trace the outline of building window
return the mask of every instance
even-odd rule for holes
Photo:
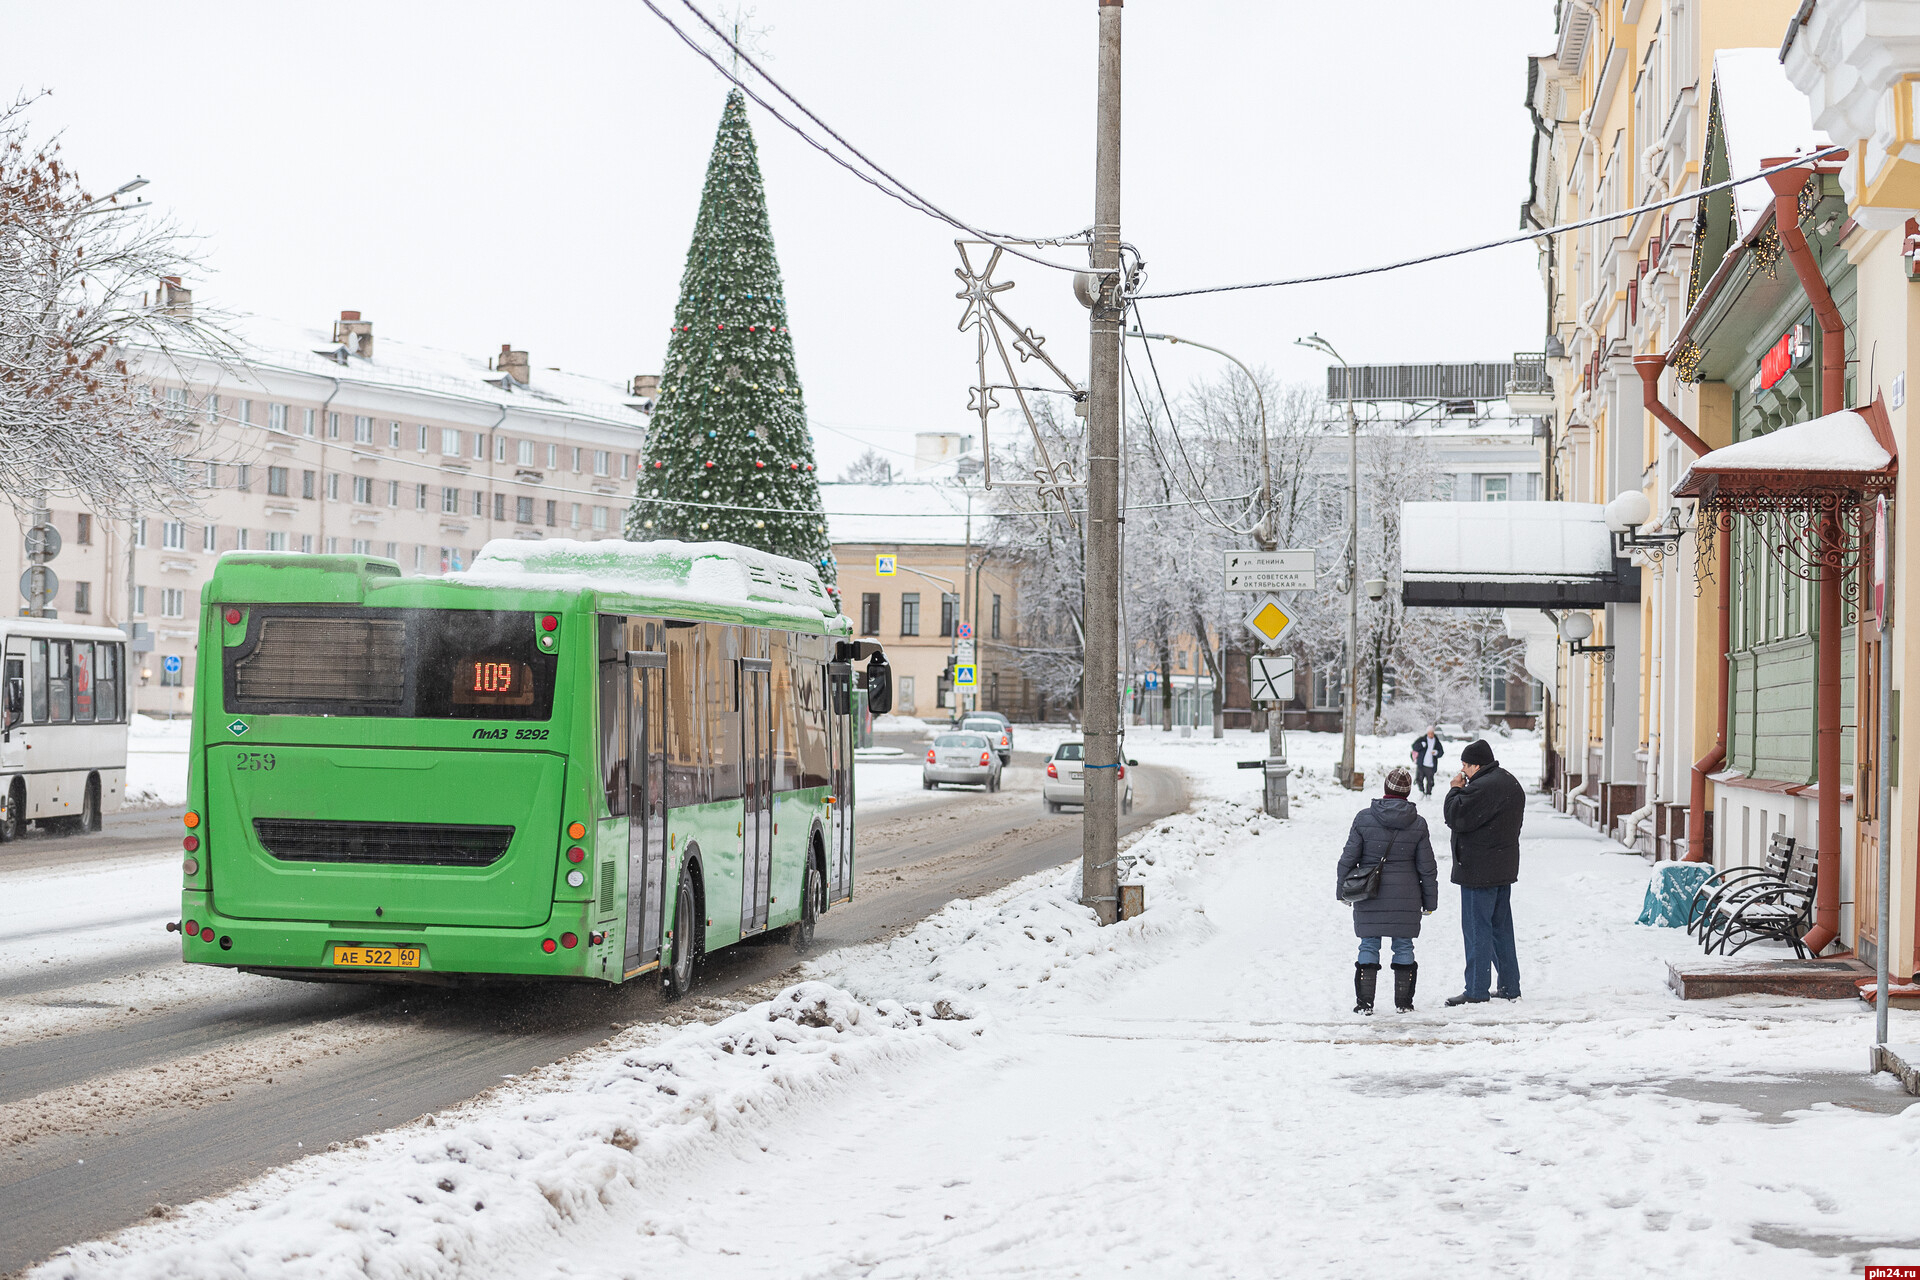
[[[371,555],[371,541],[363,539],[352,539],[351,544],[351,554],[360,555]]]
[[[429,485],[420,482],[417,486],[416,501],[416,509],[423,511],[429,508]]]
[[[952,637],[955,633],[955,626],[958,619],[959,605],[958,594],[942,592],[941,600],[940,637]]]
[[[162,616],[168,618],[181,618],[185,616],[184,589],[166,588],[162,590]]]
[[[218,548],[218,526],[210,524],[203,528],[203,552],[215,552]]]
[[[582,504],[572,502],[570,514],[570,527],[577,530],[581,527],[582,519]]]
[[[340,414],[330,411],[327,415],[327,423],[326,438],[336,440],[340,438]]]
[[[147,611],[146,600],[146,587],[135,585],[133,592],[133,613],[137,616],[146,616]]]
[[[369,506],[373,501],[373,496],[372,492],[373,484],[371,477],[355,475],[352,479],[353,502]]]
[[[991,598],[991,639],[1001,639],[1002,615],[1001,595],[993,594]]]
[[[880,635],[881,598],[878,593],[862,593],[860,618],[862,635]]]
[[[148,522],[144,517],[133,520],[134,538],[134,544],[136,548],[145,549],[148,545]]]
[[[243,463],[236,466],[236,488],[241,492],[250,492],[251,486],[251,465]]]
[[[603,506],[594,506],[592,510],[591,519],[593,532],[606,532],[609,528],[609,509]]]
[[[206,486],[211,489],[219,487],[219,468],[217,463],[210,461],[204,464],[206,469]]]
[[[417,451],[421,453],[429,452],[429,429],[426,425],[422,424],[417,427]]]
[[[1508,682],[1504,673],[1494,673],[1486,676],[1483,682],[1483,695],[1490,711],[1496,713],[1506,713],[1507,707]]]
[[[413,571],[417,573],[422,572],[424,561],[424,546],[416,544],[414,548],[413,563]]]
[[[1509,497],[1509,475],[1484,475],[1480,478],[1480,487],[1479,500],[1485,502],[1506,502]]]
[[[1342,684],[1340,674],[1337,670],[1315,671],[1312,684],[1313,710],[1340,710],[1343,706]]]
[[[283,531],[270,531],[265,534],[265,545],[264,549],[270,552],[284,552],[288,550],[288,543],[289,535]]]
[[[443,456],[458,457],[461,452],[460,432],[456,429],[448,428],[443,428],[441,432],[441,439],[440,452]]]
[[[633,461],[633,455],[621,454],[621,479],[625,480],[631,477]]]
[[[241,528],[236,531],[236,549],[245,550],[250,549],[250,531],[245,528]]]
[[[386,545],[386,558],[394,560],[398,558],[398,543],[390,540]]]
[[[457,515],[459,511],[459,490],[454,487],[443,487],[442,492],[442,514]]]
[[[473,494],[472,514],[476,517],[485,517],[485,492],[476,489]]]
[[[217,423],[220,411],[220,399],[217,393],[208,395],[205,403],[207,422],[212,423]]]
[[[552,470],[558,468],[558,460],[559,446],[550,443],[547,447],[547,469]]]
[[[314,499],[316,490],[316,473],[312,470],[303,470],[302,477],[302,499],[310,500]]]
[[[572,450],[572,471],[579,473],[582,469],[582,449],[575,446]]]
[[[91,583],[83,581],[75,581],[73,589],[73,611],[77,614],[91,614]]]
[[[91,514],[81,513],[76,516],[76,526],[75,541],[76,545],[91,545],[92,519]]]
[[[300,552],[303,554],[311,554],[313,550],[313,535],[309,534],[303,534],[300,538]]]
[[[288,428],[288,405],[273,403],[269,405],[268,429],[276,432],[285,433]]]
[[[593,475],[601,477],[610,476],[609,461],[609,451],[597,450],[593,454]]]
[[[485,461],[485,433],[476,432],[473,436],[473,459]]]
[[[284,467],[268,466],[268,495],[273,496],[288,496],[289,488],[289,469]]]
[[[899,635],[904,636],[918,636],[920,632],[920,600],[919,593],[903,593],[901,599],[900,628]]]
[[[305,408],[303,415],[304,434],[310,438],[316,436],[318,410],[311,408]]]
[[[402,424],[397,421],[390,421],[390,448],[399,449],[402,444]]]
[[[546,500],[545,505],[545,525],[550,528],[557,527],[558,502],[554,500]]]
[[[903,712],[910,715],[917,710],[915,699],[915,676],[902,676],[898,682],[898,701]]]
[[[492,519],[503,522],[506,518],[505,494],[496,492],[493,496],[493,510]]]
[[[397,508],[400,504],[400,495],[401,485],[398,480],[390,480],[388,484],[388,506]]]
[[[185,545],[185,526],[183,522],[175,521],[167,521],[162,523],[162,548],[170,550],[183,550]]]
[[[517,442],[517,457],[518,465],[532,468],[535,464],[534,442],[524,439]]]
[[[496,463],[505,463],[507,459],[507,446],[508,442],[506,438],[496,433],[494,437],[494,459]]]
[[[243,399],[238,400],[237,416],[240,423],[244,425],[253,425],[251,399]]]
[[[371,445],[373,441],[373,421],[370,416],[356,415],[354,419],[354,443]]]
[[[326,540],[326,554],[331,555],[338,554],[339,546],[339,538],[330,536]]]
[[[516,523],[525,524],[532,524],[534,516],[534,499],[530,497],[516,497],[515,502],[515,515]]]
[[[338,473],[329,473],[326,477],[326,493],[328,501],[339,501],[339,481],[340,477]]]

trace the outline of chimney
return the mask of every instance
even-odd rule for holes
[[[528,352],[511,349],[510,344],[502,344],[501,351],[495,362],[496,371],[510,374],[518,385],[525,386],[530,385],[530,358]]]
[[[183,320],[192,318],[192,292],[182,286],[182,278],[178,276],[161,277],[156,295],[162,314]]]
[[[651,400],[657,399],[660,379],[658,375],[633,375],[629,385],[629,395],[635,398]]]
[[[349,347],[351,354],[371,361],[373,349],[372,322],[362,320],[360,311],[343,310],[334,326],[333,341]]]

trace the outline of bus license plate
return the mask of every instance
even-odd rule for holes
[[[421,953],[418,948],[402,947],[381,947],[346,945],[335,945],[332,950],[333,956],[332,963],[336,966],[352,967],[419,968]]]

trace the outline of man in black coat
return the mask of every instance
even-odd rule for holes
[[[1415,782],[1423,795],[1431,796],[1440,759],[1445,755],[1444,745],[1436,726],[1430,726],[1426,733],[1414,740],[1410,754],[1415,767]]]
[[[1510,902],[1511,885],[1518,879],[1521,833],[1526,799],[1523,786],[1497,762],[1488,743],[1477,739],[1461,751],[1462,771],[1454,776],[1444,804],[1444,817],[1451,834],[1453,860],[1451,880],[1461,888],[1461,917],[1466,959],[1464,992],[1445,1001],[1448,1006],[1489,1001],[1490,969],[1497,970],[1499,982],[1490,993],[1511,1001],[1519,998],[1521,990]]]

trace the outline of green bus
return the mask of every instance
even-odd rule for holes
[[[891,705],[890,674],[878,645],[850,639],[851,626],[808,565],[726,543],[491,542],[464,574],[404,578],[393,561],[357,555],[226,554],[202,592],[180,922],[184,961],[307,980],[462,983],[506,976],[622,982],[657,973],[671,997],[689,989],[702,954],[779,929],[804,948],[821,913],[852,897],[855,875],[853,714],[862,701],[876,713]]]

